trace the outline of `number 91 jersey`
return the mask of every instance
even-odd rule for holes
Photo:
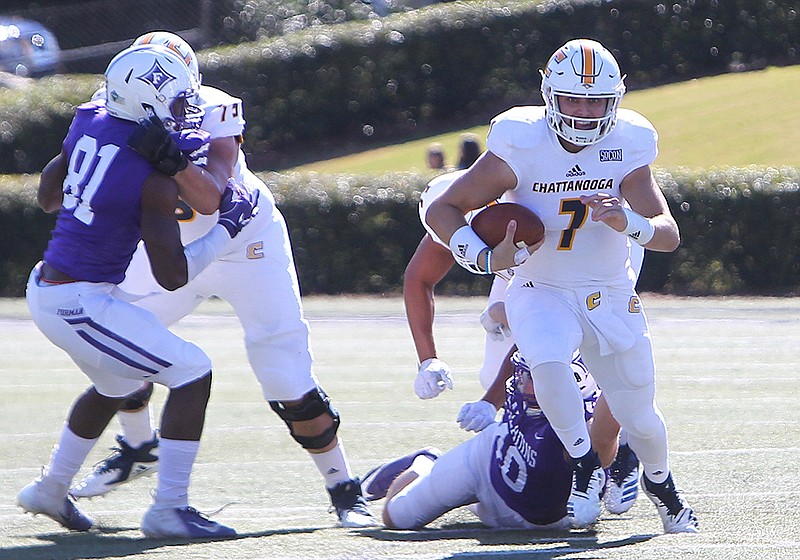
[[[580,202],[580,196],[602,193],[622,199],[620,186],[624,178],[634,170],[651,164],[657,156],[657,132],[646,119],[634,111],[620,109],[615,127],[605,138],[574,153],[565,150],[547,124],[544,106],[522,106],[511,109],[493,118],[487,139],[487,149],[505,161],[517,176],[517,187],[505,193],[504,199],[529,207],[541,218],[545,226],[545,244],[515,270],[520,277],[556,286],[580,286],[600,284],[630,287],[635,280],[630,264],[630,244],[628,238],[602,223],[591,221],[590,209]]]

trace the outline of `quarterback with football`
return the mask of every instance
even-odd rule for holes
[[[555,51],[541,73],[544,106],[519,106],[492,119],[484,155],[431,205],[425,220],[461,261],[485,273],[517,266],[506,291],[505,306],[511,331],[535,383],[537,401],[573,462],[573,485],[569,500],[570,521],[574,528],[588,527],[598,519],[606,475],[591,442],[583,416],[583,400],[573,381],[570,363],[576,349],[599,384],[613,414],[628,435],[628,442],[643,465],[642,488],[658,509],[666,532],[698,532],[698,522],[692,509],[675,486],[669,463],[666,425],[655,401],[655,366],[651,338],[642,303],[635,290],[636,275],[631,265],[631,243],[656,251],[674,252],[680,242],[679,230],[650,168],[657,154],[657,133],[649,122],[636,112],[618,108],[626,88],[615,57],[599,43],[588,39],[574,39]],[[545,237],[541,245],[519,248],[513,242],[513,221],[502,243],[488,248],[465,221],[464,215],[500,197],[527,206],[545,222]]]
[[[434,288],[456,262],[450,250],[436,235],[425,222],[425,215],[431,203],[443,193],[463,172],[459,171],[438,176],[431,181],[421,195],[419,207],[421,221],[427,231],[405,270],[403,292],[407,319],[418,356],[419,370],[414,385],[417,395],[423,399],[436,397],[445,389],[447,380],[452,387],[452,376],[449,365],[438,357],[433,332],[435,305]],[[620,514],[627,512],[634,504],[638,494],[639,463],[636,456],[627,444],[627,434],[623,431],[619,434],[619,426],[608,411],[605,399],[599,399],[598,406],[600,413],[592,424],[592,442],[608,474],[608,486],[604,496],[604,503],[609,513]],[[507,323],[504,306],[505,290],[514,268],[495,272],[487,304],[479,319],[485,330],[484,360],[479,373],[480,384],[486,389],[490,387],[505,364],[507,356],[514,346],[513,337]],[[495,422],[498,408],[491,402],[483,398],[477,401],[465,403],[459,411],[457,421],[464,430],[478,432]],[[638,277],[642,264],[645,250],[637,245],[631,250],[632,264]],[[577,378],[581,379],[586,369],[577,351],[570,364]],[[472,212],[466,218],[471,224],[476,213]]]

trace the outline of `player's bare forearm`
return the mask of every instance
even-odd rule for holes
[[[403,286],[403,295],[407,320],[418,357],[420,363],[429,358],[437,357],[433,331],[433,325],[435,310],[435,305],[433,289],[434,284],[420,281],[418,276],[407,272]]]
[[[432,203],[426,215],[428,223],[443,241],[449,242],[454,232],[466,224],[464,216],[467,212],[484,206],[516,186],[516,176],[509,166],[497,156],[487,151],[475,162],[468,172],[457,178],[449,188],[436,200]]]
[[[445,275],[455,263],[449,250],[434,242],[428,234],[421,240],[405,271],[403,286],[403,294],[406,311],[407,319],[420,363],[429,358],[436,357],[436,349],[433,334],[433,324],[435,312],[434,287]]]
[[[213,214],[219,207],[220,200],[228,179],[233,176],[239,153],[239,143],[235,137],[214,138],[210,141],[206,165],[203,167],[193,164],[188,165],[186,169],[178,173],[174,177],[178,185],[180,197],[196,211],[202,214]]]
[[[512,376],[514,369],[510,359],[513,354],[517,349],[515,344],[511,349],[502,363],[497,375],[492,383],[485,393],[482,399],[492,404],[499,410],[504,405],[506,393],[506,381]]]
[[[679,230],[676,222],[672,216],[668,215],[660,214],[649,219],[655,228],[655,233],[653,239],[644,246],[650,250],[662,252],[673,252],[679,247],[681,242]]]
[[[185,169],[177,173],[174,178],[179,188],[180,197],[196,211],[205,215],[213,214],[219,207],[222,191],[226,183],[222,182],[222,190],[213,175],[201,167],[190,163]]]

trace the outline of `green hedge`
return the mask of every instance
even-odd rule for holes
[[[556,47],[572,36],[589,36],[600,40],[616,53],[631,89],[734,70],[795,63],[800,49],[800,35],[795,2],[787,0],[737,1],[687,0],[658,4],[636,0],[507,0],[475,0],[437,5],[380,19],[313,27],[289,35],[231,47],[220,47],[200,53],[204,81],[245,99],[248,160],[256,169],[275,169],[348,151],[372,147],[441,130],[481,123],[510,105],[537,101],[539,82],[537,71]],[[0,105],[0,173],[37,172],[57,152],[68,125],[71,107],[89,97],[101,80],[99,76],[44,80],[25,89],[22,95],[4,93]],[[269,2],[249,3],[248,22],[267,21]]]
[[[674,254],[648,253],[640,282],[641,290],[686,295],[763,294],[795,294],[800,284],[800,169],[750,167],[707,171],[655,170],[682,231],[683,244]],[[417,215],[418,194],[430,177],[416,174],[389,174],[377,177],[269,174],[261,175],[275,194],[290,229],[302,291],[307,294],[375,293],[400,291],[403,271],[424,232]],[[0,268],[0,296],[22,296],[27,273],[41,256],[54,220],[35,207],[35,176],[21,176],[0,178]],[[471,275],[455,266],[440,288],[442,293],[485,294],[488,289],[488,278]]]

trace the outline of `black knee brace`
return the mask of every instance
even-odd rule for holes
[[[121,406],[119,411],[126,412],[134,412],[142,409],[148,404],[153,391],[154,384],[148,382],[140,389],[126,397]]]
[[[269,401],[270,407],[287,425],[293,438],[305,449],[320,449],[326,447],[334,440],[340,424],[340,416],[336,410],[331,404],[329,398],[321,388],[318,387],[302,396],[302,401],[297,405],[288,407],[280,401]],[[325,414],[329,415],[334,423],[317,436],[305,436],[294,434],[292,422],[313,420]]]

